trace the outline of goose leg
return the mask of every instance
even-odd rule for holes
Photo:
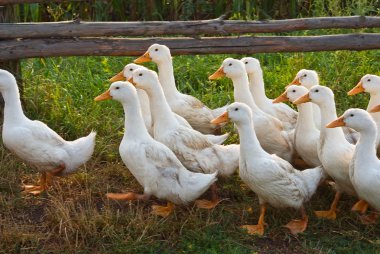
[[[361,212],[359,213],[363,214],[367,211],[369,204],[364,200],[359,200],[358,202],[354,204],[354,205],[351,209],[351,211]]]
[[[374,224],[378,221],[377,220],[379,213],[377,212],[372,212],[371,214],[367,215],[362,215],[361,214],[360,219],[363,224],[369,225]]]
[[[211,201],[202,199],[203,200],[196,200],[195,203],[198,208],[207,209],[212,209],[217,206],[220,202],[221,201],[218,197],[217,191],[217,187],[216,183],[214,183],[211,185],[211,189],[212,197]]]
[[[165,218],[171,214],[175,207],[175,205],[173,203],[169,202],[168,201],[167,206],[152,205],[152,214],[154,214]]]
[[[306,230],[308,223],[308,217],[305,210],[303,206],[301,208],[302,219],[300,220],[293,220],[291,221],[287,224],[284,227],[288,228],[293,235],[303,232]]]
[[[266,206],[265,204],[261,204],[260,207],[260,216],[257,225],[244,225],[240,227],[248,231],[248,234],[255,234],[262,235],[264,234],[265,224],[264,219],[266,211]]]
[[[107,193],[106,196],[108,199],[124,201],[130,200],[128,201],[135,200],[148,200],[150,197],[150,195],[146,194],[139,194],[131,192],[126,192],[128,193]]]
[[[336,192],[334,199],[331,205],[329,210],[325,211],[314,211],[314,212],[317,217],[331,219],[331,220],[335,220],[336,218],[337,204],[341,196],[341,194],[340,192]]]
[[[46,172],[42,172],[41,175],[39,182],[39,185],[25,185],[24,184],[22,193],[27,194],[39,195],[41,193],[45,190],[47,189],[47,183],[46,178],[47,180]]]

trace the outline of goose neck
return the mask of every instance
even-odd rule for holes
[[[377,149],[376,142],[376,138],[374,138],[377,134],[377,126],[373,123],[367,125],[365,129],[360,131],[360,137],[358,142],[356,145],[355,155],[357,160],[358,160],[358,163],[362,163],[365,164],[371,162],[377,162],[378,160],[376,153]]]
[[[234,88],[234,99],[235,101],[244,103],[248,105],[254,113],[260,111],[255,102],[251,94],[249,88],[249,84],[248,77],[245,73],[244,75],[241,75],[235,76],[231,78],[233,82]]]
[[[239,133],[241,154],[244,154],[244,151],[249,151],[249,153],[259,157],[266,153],[261,146],[259,141],[257,138],[254,128],[253,122],[252,120],[249,122],[245,123],[237,124],[237,128]]]
[[[370,95],[370,99],[367,107],[367,111],[380,104],[380,93],[373,93]],[[378,113],[371,113],[371,115],[377,124],[380,124],[380,112],[376,112]]]
[[[299,114],[297,120],[296,128],[297,132],[300,131],[304,132],[305,131],[309,132],[311,130],[316,129],[313,118],[313,112],[312,103],[310,102],[306,102],[308,103],[305,103],[297,105],[297,107]]]
[[[249,88],[253,97],[255,102],[260,106],[265,106],[267,102],[271,100],[266,96],[264,83],[263,74],[261,70],[259,71],[254,72],[256,73],[251,73],[247,76],[249,76]]]
[[[22,121],[26,118],[23,111],[21,103],[19,91],[17,85],[13,86],[15,87],[11,87],[3,91],[2,92],[3,97],[4,101],[4,123],[18,123]]]
[[[178,97],[179,91],[177,90],[174,76],[174,72],[173,67],[172,60],[171,58],[164,61],[162,61],[157,63],[159,80],[162,86],[166,99],[169,101],[175,100]]]
[[[137,97],[135,100],[129,100],[128,103],[122,103],[125,115],[125,127],[124,138],[130,139],[134,139],[139,138],[139,139],[144,138],[150,137],[150,136],[147,130],[144,122],[139,104]]]

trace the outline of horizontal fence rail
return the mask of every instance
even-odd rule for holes
[[[222,20],[182,21],[161,21],[139,22],[87,22],[77,21],[63,22],[29,23],[0,23],[0,39],[21,38],[74,37],[120,36],[152,36],[175,35],[191,36],[210,35],[244,34],[251,33],[268,33],[289,32],[305,30],[346,28],[344,29],[376,28],[380,28],[380,17],[352,16],[354,17],[334,17],[312,18],[282,20],[260,21]]]
[[[362,34],[331,35],[319,36],[253,36],[231,37],[211,37],[198,39],[194,38],[99,38],[60,38],[36,39],[4,40],[0,41],[0,59],[7,60],[35,57],[70,56],[100,56],[104,55],[117,56],[138,56],[145,52],[148,47],[154,43],[166,44],[170,49],[173,55],[194,54],[220,54],[224,53],[235,54],[246,54],[270,52],[298,52],[344,50],[358,50],[375,49],[380,48],[380,34],[360,33]]]

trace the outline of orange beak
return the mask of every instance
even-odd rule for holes
[[[93,100],[97,101],[101,101],[105,100],[112,99],[112,96],[110,94],[110,90],[108,89],[107,91],[98,96]]]
[[[226,76],[225,75],[225,73],[222,65],[215,73],[210,76],[209,75],[209,80],[213,80],[218,78]]]
[[[290,100],[288,99],[286,91],[272,101],[272,103],[278,103]]]
[[[312,101],[311,100],[308,92],[307,94],[306,94],[303,96],[302,96],[293,102],[293,104],[297,105],[300,104],[308,102]]]
[[[134,85],[135,87],[136,85],[133,80],[133,79],[132,75],[127,81]]]
[[[380,112],[380,105],[378,105],[369,110],[369,113],[375,113]]]
[[[333,128],[345,126],[344,117],[342,116],[337,119],[333,121],[327,125],[326,124],[326,128]]]
[[[301,83],[299,79],[299,77],[295,77],[294,80],[289,84],[292,85],[300,85]]]
[[[108,81],[112,82],[121,81],[125,81],[126,79],[124,76],[123,71],[120,72],[114,76]]]
[[[228,112],[224,112],[223,114],[216,118],[210,121],[210,123],[215,124],[219,124],[224,123],[229,121]]]
[[[360,81],[356,86],[347,93],[349,95],[355,95],[360,93],[365,92],[365,90],[363,86],[363,83]]]
[[[153,59],[150,56],[148,50],[147,52],[143,54],[143,55],[138,58],[134,60],[134,63],[138,63],[136,64],[147,62],[149,62]]]

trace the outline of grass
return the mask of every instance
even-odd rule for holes
[[[358,215],[349,211],[356,199],[345,196],[339,205],[340,210],[337,221],[318,220],[312,214],[312,210],[328,208],[334,194],[331,188],[323,185],[307,206],[310,222],[306,233],[293,237],[281,226],[299,215],[290,209],[281,210],[269,209],[266,218],[268,226],[264,237],[249,236],[238,227],[243,224],[256,223],[258,216],[258,199],[241,181],[237,175],[229,179],[221,179],[220,195],[226,200],[212,211],[199,210],[191,205],[177,208],[174,214],[165,219],[150,215],[150,205],[164,202],[156,199],[146,202],[121,203],[106,201],[104,194],[110,191],[143,191],[118,156],[118,148],[123,132],[123,113],[120,105],[113,101],[97,103],[92,99],[110,86],[107,80],[133,58],[103,57],[71,57],[66,58],[31,59],[22,61],[24,84],[24,108],[29,118],[42,120],[67,139],[74,139],[87,134],[93,129],[98,132],[96,150],[92,160],[75,174],[65,178],[59,178],[48,192],[38,197],[20,195],[21,183],[35,183],[38,178],[36,171],[24,164],[2,147],[0,151],[1,163],[0,170],[0,252],[5,253],[161,253],[380,253],[380,229],[377,225],[367,226],[361,224]],[[340,51],[333,52],[278,54],[256,54],[262,63],[268,96],[273,98],[279,95],[300,68],[317,69],[321,79],[321,84],[330,86],[336,94],[338,114],[350,107],[366,107],[369,95],[346,96],[346,92],[355,85],[365,73],[380,74],[380,50],[356,52]],[[217,107],[233,101],[231,80],[208,81],[207,77],[217,69],[226,55],[212,56],[180,56],[174,58],[175,72],[179,90],[194,95],[211,107]],[[229,142],[234,142],[238,139],[235,133]],[[151,63],[148,67],[155,68]]]

